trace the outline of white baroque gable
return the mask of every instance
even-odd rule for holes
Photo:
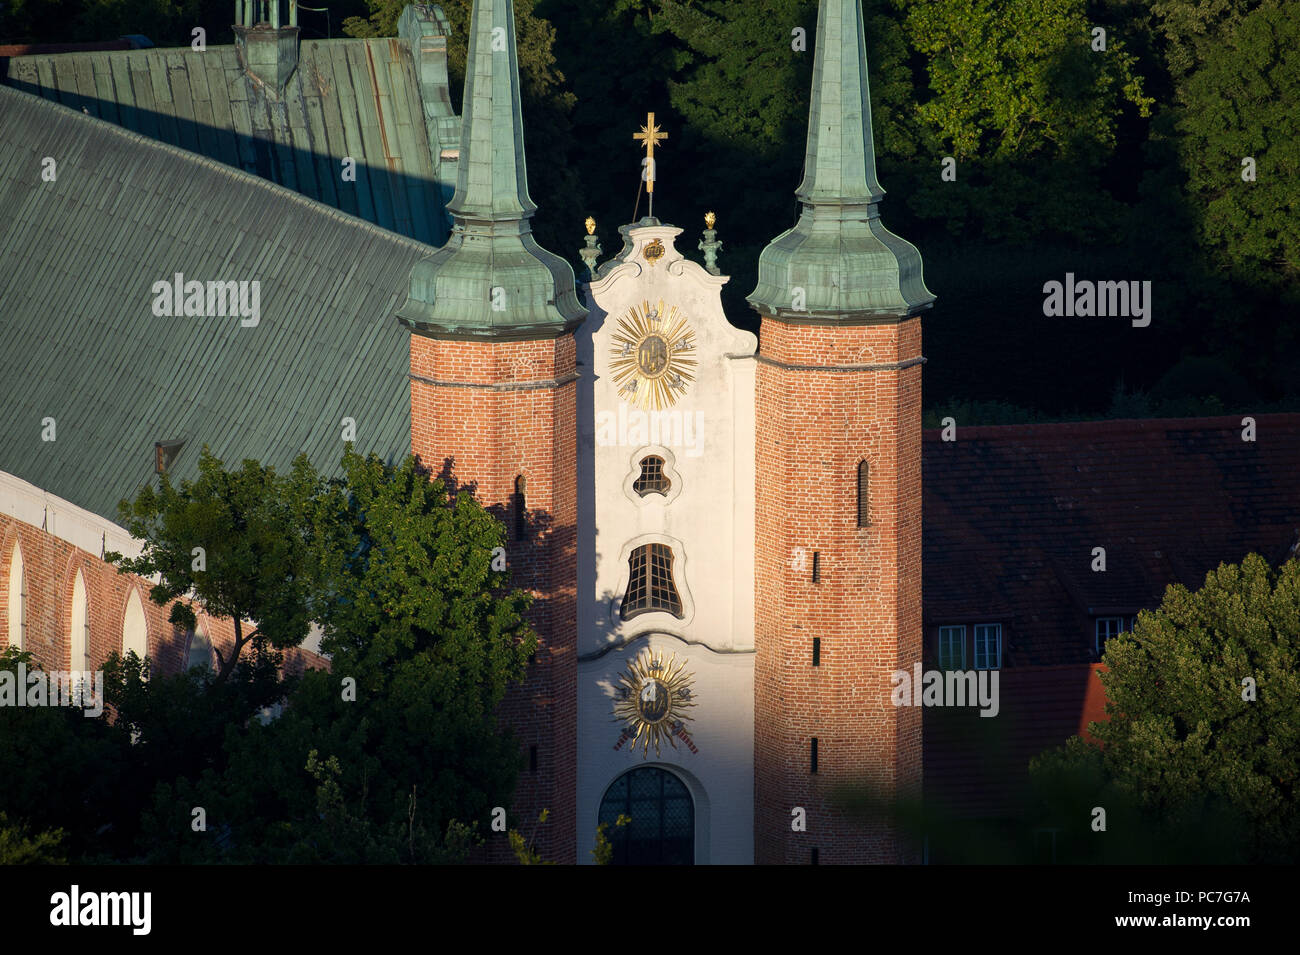
[[[681,229],[667,225],[646,225],[628,229],[629,248],[588,287],[589,316],[577,333],[577,358],[583,370],[579,386],[579,584],[581,593],[580,656],[622,644],[642,633],[662,632],[720,650],[753,649],[754,372],[755,336],[728,323],[719,296],[729,277],[713,275],[675,249]],[[628,557],[635,547],[656,541],[672,548],[674,581],[682,601],[682,613],[648,612],[623,621],[618,611],[629,577]],[[666,493],[637,494],[633,487],[648,454],[660,458],[669,486]],[[648,339],[646,363],[667,366],[657,379],[646,378],[638,361],[638,343]]]
[[[752,861],[755,435],[755,336],[730,325],[722,310],[720,292],[728,280],[681,256],[674,243],[683,230],[667,225],[643,225],[627,229],[625,250],[588,287],[589,316],[576,333],[578,364],[578,854],[585,861],[602,798],[619,775],[638,766],[655,765],[676,775],[691,794],[694,809],[696,862],[746,863]],[[681,729],[687,736],[648,754],[625,743],[616,713],[621,675],[644,653],[683,665],[691,681],[693,716]],[[619,611],[630,584],[632,554],[650,544],[671,552],[678,611],[652,610],[624,618]],[[659,459],[660,490],[637,493],[645,457]]]

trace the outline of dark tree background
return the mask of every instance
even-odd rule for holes
[[[1300,285],[1300,20],[1287,0],[1045,0],[864,0],[875,136],[885,224],[923,250],[928,284],[940,299],[926,320],[926,420],[953,413],[965,424],[1076,417],[1251,413],[1300,407]],[[743,299],[754,287],[758,252],[798,217],[793,192],[801,176],[817,6],[815,0],[516,0],[531,191],[540,208],[535,229],[543,244],[576,262],[586,215],[594,216],[607,255],[620,248],[616,229],[638,210],[639,154],[631,135],[651,109],[671,136],[659,156],[656,214],[685,229],[681,247],[693,255],[705,211],[717,213],[727,312],[734,322],[754,329],[757,318]],[[192,25],[205,25],[211,42],[230,42],[231,0],[8,0],[0,13],[0,41],[68,42],[144,32],[162,46],[187,43]],[[1152,325],[1135,329],[1124,318],[1046,318],[1042,286],[1068,272],[1080,279],[1152,281]],[[390,35],[405,0],[317,0],[330,14],[302,13],[305,35]],[[459,104],[471,0],[443,0],[452,25],[453,100]],[[941,181],[941,163],[949,155],[957,161],[956,182]],[[807,31],[806,51],[791,48],[797,28]],[[1246,157],[1254,161],[1255,181],[1241,178]]]

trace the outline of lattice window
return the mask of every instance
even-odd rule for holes
[[[694,863],[694,834],[695,824],[693,800],[688,789],[675,775],[654,767],[640,767],[632,770],[615,780],[606,792],[599,809],[598,822],[607,824],[606,835],[613,847],[612,863],[616,865],[689,865]],[[615,824],[620,815],[630,818],[630,823],[622,827]]]
[[[672,576],[673,553],[666,544],[654,543],[636,547],[629,559],[630,572],[627,592],[622,602],[620,613],[624,619],[629,619],[641,613],[656,611],[664,611],[679,617],[683,617],[681,601]]]
[[[671,482],[664,472],[665,463],[662,457],[651,455],[642,459],[640,463],[641,473],[635,480],[633,484],[633,490],[639,495],[643,497],[650,493],[659,493],[666,496],[671,487]]]

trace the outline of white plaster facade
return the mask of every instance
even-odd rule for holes
[[[695,862],[752,864],[753,770],[755,336],[730,325],[721,309],[720,290],[728,280],[683,257],[673,243],[683,230],[663,224],[630,228],[631,248],[588,288],[589,316],[577,332],[578,388],[578,859],[590,863],[601,800],[611,783],[626,770],[653,764],[675,773],[686,784],[695,804]],[[698,753],[681,744],[644,755],[627,744],[615,751],[622,728],[612,712],[620,674],[645,649],[686,661],[695,706],[686,725]],[[653,309],[684,318],[692,335],[693,377],[658,417],[637,416],[639,409],[621,393],[613,364],[621,346],[616,340],[620,319]],[[624,621],[618,612],[629,581],[629,556],[647,542],[668,545],[673,555],[673,577],[681,602],[681,617],[665,611],[644,612]],[[647,454],[661,457],[671,486],[666,493],[637,494],[632,488]],[[644,250],[658,241],[664,250],[652,265]]]

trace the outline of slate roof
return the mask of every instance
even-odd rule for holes
[[[356,419],[356,448],[394,458],[410,451],[408,336],[393,317],[412,265],[436,250],[206,157],[180,150],[28,93],[0,86],[0,339],[0,400],[7,424],[0,432],[0,469],[114,521],[117,503],[153,477],[154,442],[186,439],[171,473],[192,478],[204,442],[229,465],[249,457],[284,468],[303,449],[322,470],[334,471],[343,449],[341,418]],[[261,324],[243,328],[238,317],[154,317],[152,285],[178,272],[188,279],[261,281]],[[41,182],[42,158],[57,159],[57,181]],[[56,441],[41,441],[42,419],[56,421]]]
[[[281,99],[243,72],[234,46],[212,46],[202,53],[186,47],[16,56],[0,62],[0,83],[45,97],[168,144],[192,151],[257,175],[396,232],[438,246],[446,240],[449,223],[442,211],[454,185],[460,126],[447,97],[444,52],[441,76],[418,48],[420,38],[307,40],[300,43],[299,62]],[[356,159],[356,183],[342,181],[341,176],[343,157]]]
[[[1259,414],[1255,442],[1243,441],[1241,416],[958,428],[955,441],[943,442],[939,432],[926,432],[923,445],[924,529],[924,605],[927,627],[982,619],[1002,622],[1008,633],[1004,666],[1053,665],[1088,661],[1093,650],[1080,633],[1079,617],[1130,614],[1159,604],[1168,583],[1180,582],[1195,590],[1220,562],[1236,563],[1252,550],[1275,562],[1284,558],[1300,530],[1300,414]],[[1094,547],[1105,547],[1106,572],[1091,571]]]

